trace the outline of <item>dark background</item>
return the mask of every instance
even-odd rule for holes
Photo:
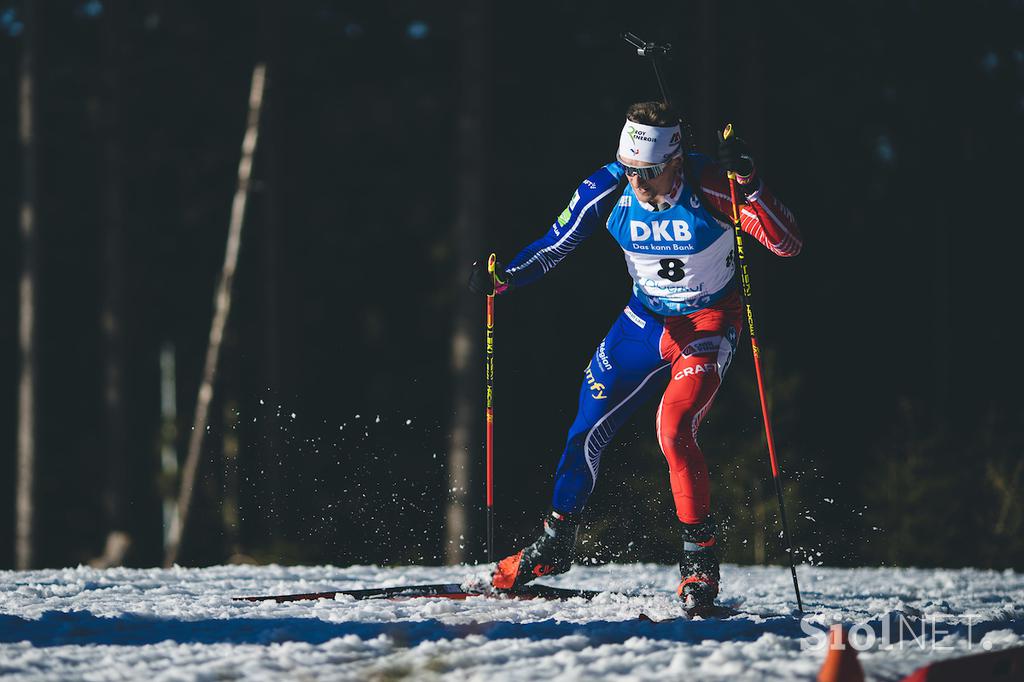
[[[1024,409],[1017,335],[1024,65],[1022,2],[627,3],[209,2],[62,0],[38,4],[38,431],[36,565],[85,563],[100,553],[111,527],[126,527],[134,540],[126,562],[151,566],[163,560],[163,501],[177,489],[160,464],[162,442],[184,457],[224,246],[253,64],[267,62],[269,81],[232,311],[198,483],[194,534],[181,563],[202,564],[228,561],[434,563],[444,561],[449,439],[453,415],[452,332],[456,310],[467,299],[455,217],[462,202],[460,173],[483,173],[476,240],[505,260],[546,230],[582,178],[612,158],[625,109],[631,102],[659,98],[652,71],[618,36],[626,30],[676,46],[670,82],[701,152],[714,153],[714,131],[729,121],[751,143],[761,175],[796,214],[806,241],[800,257],[784,260],[750,247],[757,319],[799,558],[825,564],[1024,566]],[[615,242],[601,232],[538,284],[497,301],[497,551],[512,551],[537,531],[586,362],[629,296],[629,279]],[[701,432],[730,561],[783,561],[749,350],[744,346]],[[23,2],[0,0],[0,286],[0,566],[13,566],[20,201],[24,177],[18,141],[17,69],[25,33]],[[673,560],[676,551],[667,474],[653,434],[654,405],[642,407],[605,454],[580,553],[585,560]],[[126,425],[124,458],[113,460],[103,405],[103,252],[112,174],[120,185]],[[459,163],[459,117],[469,58],[479,59],[484,142],[471,169]],[[177,428],[160,424],[161,351],[175,359]],[[466,17],[482,17],[481,50],[468,57]],[[466,539],[468,560],[484,560],[482,528]],[[103,160],[112,141],[122,153],[116,165]],[[483,364],[479,364],[480,417],[483,421]]]

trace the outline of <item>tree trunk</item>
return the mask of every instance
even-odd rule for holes
[[[161,466],[159,490],[160,488],[163,525],[163,545],[165,554],[169,549],[171,544],[172,529],[176,525],[177,513],[177,498],[175,490],[179,470],[178,461],[178,440],[176,362],[175,349],[173,343],[167,342],[160,348],[160,411],[161,417],[160,440],[160,458]]]
[[[38,14],[34,0],[25,0],[23,7],[25,15],[22,52],[19,73],[19,139],[22,156],[22,198],[20,210],[20,228],[22,244],[21,272],[19,278],[19,366],[17,449],[15,564],[18,570],[30,569],[34,563],[34,553],[36,440],[37,374],[36,370],[37,256],[37,193],[35,124],[36,120],[36,88],[35,69]]]
[[[274,70],[272,60],[269,83],[272,95],[268,101],[267,139],[265,159],[264,225],[263,264],[262,274],[264,302],[264,385],[279,395],[288,395],[287,387],[283,385],[281,330],[289,326],[282,324],[281,287],[287,279],[281,277],[280,237],[284,223],[281,163],[280,109],[284,98],[273,96],[273,89],[280,81],[280,70]],[[284,499],[278,458],[281,451],[281,429],[276,420],[264,418],[260,420],[262,452],[260,458],[264,472],[263,490],[275,504],[261,506],[266,510],[266,521],[271,539],[276,541],[282,538],[282,514],[278,513],[277,501]]]
[[[214,315],[211,326],[203,373],[199,387],[186,461],[183,466],[179,494],[177,522],[172,528],[165,558],[165,566],[171,566],[177,561],[180,549],[187,537],[189,510],[193,497],[193,492],[199,466],[203,440],[209,420],[209,411],[217,375],[219,356],[231,305],[232,284],[237,265],[247,200],[249,195],[252,164],[257,144],[265,78],[265,66],[260,62],[253,71],[247,127],[239,163],[237,187],[233,202],[223,265],[214,300]]]
[[[117,12],[118,6],[113,4],[104,11],[103,28],[103,53],[100,119],[100,134],[103,146],[102,251],[102,297],[100,320],[103,347],[104,379],[103,402],[105,421],[106,480],[103,500],[108,534],[102,555],[89,563],[96,567],[121,566],[132,543],[127,516],[127,420],[125,412],[124,303],[124,250],[123,149],[120,138],[120,103]]]
[[[240,518],[239,436],[238,401],[233,399],[228,399],[224,401],[223,418],[223,502],[221,508],[221,518],[224,529],[224,541],[229,563],[239,562],[242,555],[239,530]]]
[[[283,110],[286,104],[282,85],[286,52],[283,43],[287,18],[286,8],[277,2],[265,2],[263,6],[264,31],[267,48],[267,97],[261,134],[264,164],[262,168],[263,230],[262,269],[261,276],[264,300],[263,339],[263,385],[280,395],[287,395],[287,390],[283,383],[289,374],[282,369],[282,329],[293,328],[279,302],[287,299],[281,289],[288,283],[281,275],[280,237],[285,223],[283,158],[284,145],[282,132]],[[259,423],[262,472],[262,490],[258,492],[275,503],[260,506],[266,510],[264,519],[271,541],[278,541],[282,536],[282,514],[277,513],[277,500],[283,499],[280,469],[277,458],[280,452],[281,430],[275,420],[261,419]]]
[[[484,492],[480,475],[482,454],[481,441],[483,360],[480,348],[484,338],[483,320],[484,299],[464,292],[471,262],[483,257],[481,232],[484,224],[485,195],[484,106],[486,29],[488,3],[465,1],[461,9],[460,97],[457,116],[456,189],[457,212],[452,242],[455,246],[457,300],[452,341],[453,416],[447,461],[450,493],[446,516],[445,557],[448,564],[459,564],[471,559],[477,546],[476,529],[482,527],[469,512],[482,507]]]

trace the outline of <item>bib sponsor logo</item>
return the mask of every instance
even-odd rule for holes
[[[579,192],[577,190],[574,194],[568,206],[569,210],[574,209],[580,198]]]
[[[687,367],[674,375],[674,380],[680,380],[686,377],[696,376],[700,374],[715,373],[717,369],[717,365],[714,363],[705,363],[691,367]]]
[[[591,189],[595,189],[597,188],[596,183],[588,179],[583,180],[583,184],[587,187]]]
[[[677,295],[686,295],[691,298],[695,295],[704,291],[704,283],[697,283],[697,287],[693,287],[682,285],[669,285],[661,281],[650,278],[643,280],[635,280],[640,284],[644,291],[649,293],[654,292],[658,295],[662,296]]]
[[[646,321],[641,318],[633,311],[628,307],[624,308],[624,312],[629,319],[642,329],[646,327]]]
[[[653,241],[658,242],[667,242],[690,241],[693,237],[689,224],[683,220],[655,220],[648,224],[642,221],[630,220],[630,234],[633,242]]]
[[[590,365],[588,364],[585,373],[586,381],[592,397],[596,400],[606,399],[607,395],[604,393],[605,385],[595,379]]]
[[[606,372],[612,369],[612,364],[608,358],[606,351],[605,343],[603,340],[599,347],[597,353],[597,358]]]

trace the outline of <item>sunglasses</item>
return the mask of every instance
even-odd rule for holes
[[[642,167],[634,167],[626,165],[620,161],[620,165],[622,166],[627,177],[637,177],[641,180],[647,181],[659,176],[670,162],[671,160],[654,165]]]

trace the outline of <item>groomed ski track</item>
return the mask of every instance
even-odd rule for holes
[[[378,679],[529,680],[619,679],[642,680],[688,679],[813,680],[826,653],[801,649],[810,639],[793,613],[792,585],[787,567],[723,566],[723,603],[744,613],[728,619],[683,620],[673,592],[677,570],[671,566],[636,564],[573,568],[571,573],[542,581],[556,587],[619,591],[589,600],[421,599],[356,601],[350,598],[287,603],[233,601],[237,595],[280,594],[430,583],[463,583],[485,579],[485,567],[340,567],[224,566],[200,569],[98,570],[83,568],[0,573],[0,674],[44,679]],[[939,659],[1024,645],[1024,574],[1002,571],[863,568],[846,569],[800,566],[800,574],[809,624],[862,623],[881,635],[881,623],[925,625],[927,638],[890,646],[878,640],[859,656],[869,680],[898,680],[920,666]],[[641,621],[640,614],[666,622]]]

